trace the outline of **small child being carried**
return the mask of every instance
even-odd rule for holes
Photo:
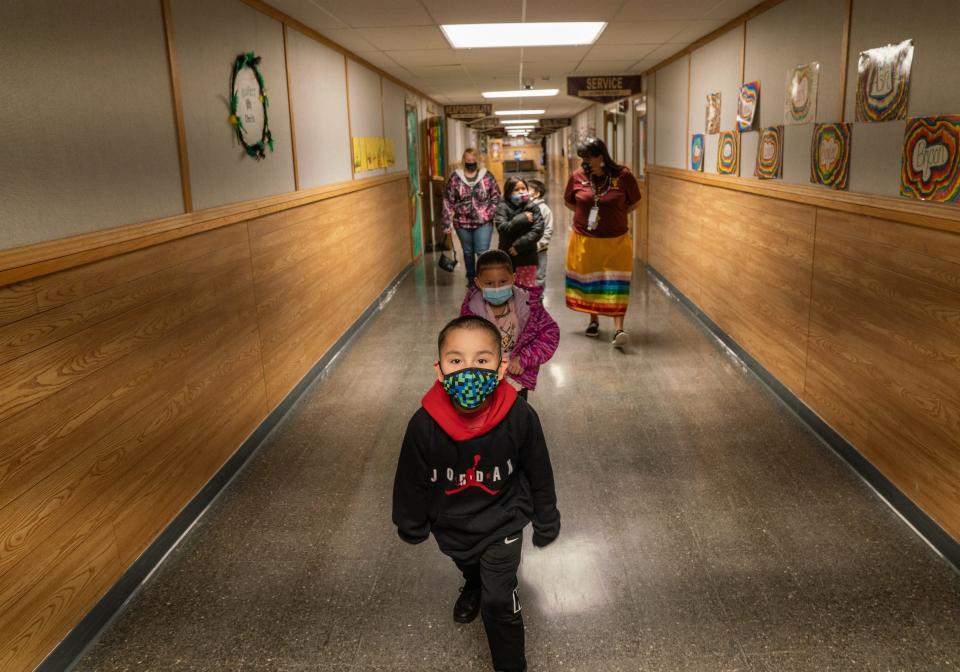
[[[461,315],[474,315],[488,319],[497,326],[501,335],[501,351],[508,360],[507,375],[520,389],[520,396],[526,399],[529,391],[536,388],[539,367],[551,358],[559,345],[559,327],[543,306],[538,296],[515,284],[515,275],[511,257],[503,250],[488,250],[477,259],[475,287],[468,289],[461,308]]]

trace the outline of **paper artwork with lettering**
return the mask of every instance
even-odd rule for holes
[[[738,133],[735,131],[722,131],[720,135],[718,143],[717,168],[717,174],[734,175],[739,175],[739,150]]]
[[[819,63],[814,62],[798,66],[788,71],[786,79],[786,92],[784,112],[784,123],[788,125],[806,124],[814,122],[816,113],[819,78]]]
[[[783,150],[783,137],[784,129],[782,125],[765,128],[761,131],[758,146],[754,175],[761,179],[782,179]]]
[[[716,134],[720,133],[720,127],[721,95],[720,91],[715,93],[707,94],[706,99],[706,123],[705,121],[706,134]]]
[[[912,38],[897,44],[868,50],[860,53],[858,65],[858,81],[856,101],[856,122],[881,122],[906,118],[914,47]]]
[[[702,172],[704,163],[704,134],[694,134],[691,139],[691,169],[698,172]]]
[[[737,115],[737,130],[742,133],[756,129],[758,107],[760,98],[760,81],[746,82],[740,86]]]
[[[907,122],[902,157],[900,192],[902,196],[923,200],[955,203],[960,202],[960,115],[945,115],[941,116],[910,118]]]
[[[848,186],[850,159],[851,133],[852,123],[827,123],[815,125],[811,151],[811,182],[844,191]]]

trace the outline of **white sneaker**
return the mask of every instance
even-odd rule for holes
[[[629,342],[629,336],[624,330],[620,330],[616,332],[611,344],[615,347],[622,350]]]

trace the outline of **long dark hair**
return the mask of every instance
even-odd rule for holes
[[[523,183],[529,190],[529,186],[525,179],[514,176],[505,181],[503,192],[503,200],[512,205],[511,198],[513,192],[519,183]]]
[[[611,157],[605,144],[600,138],[588,137],[578,144],[577,151],[577,156],[581,158],[594,157],[603,157],[605,171],[608,175],[615,176],[624,170],[626,167],[616,163]]]

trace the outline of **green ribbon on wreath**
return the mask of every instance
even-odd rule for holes
[[[238,141],[244,149],[245,153],[256,160],[266,158],[266,150],[274,151],[272,134],[268,126],[268,114],[269,101],[265,88],[263,76],[258,67],[262,57],[256,56],[254,52],[247,52],[238,56],[234,59],[230,83],[230,92],[229,101],[230,115],[227,120],[233,127]],[[239,99],[235,91],[236,78],[240,71],[246,67],[252,68],[259,86],[259,98],[263,108],[264,122],[260,139],[255,143],[251,144],[247,142],[244,136],[245,129],[241,118],[237,113]]]

